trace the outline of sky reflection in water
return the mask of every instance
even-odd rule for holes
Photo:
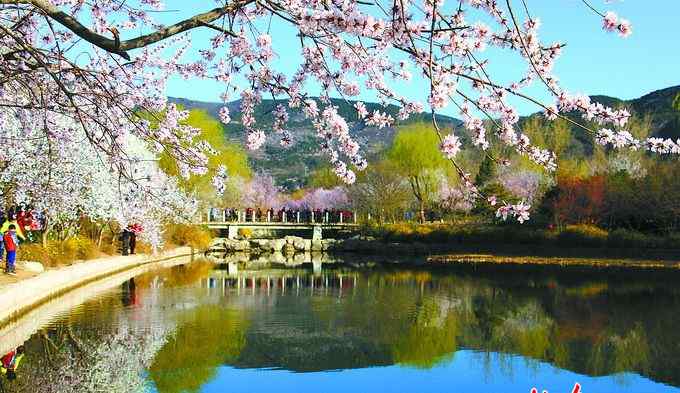
[[[216,378],[204,386],[202,392],[209,393],[223,392],[227,390],[239,392],[269,391],[282,392],[321,391],[329,393],[366,392],[419,392],[423,393],[460,392],[529,392],[527,386],[533,384],[551,392],[570,393],[575,381],[581,383],[587,393],[632,392],[679,392],[677,388],[653,382],[636,374],[627,373],[611,377],[590,377],[556,368],[546,363],[530,361],[520,356],[505,357],[501,360],[497,354],[491,354],[487,364],[482,360],[486,355],[467,350],[457,351],[454,358],[426,370],[402,366],[375,367],[331,372],[295,373],[285,370],[236,369],[232,367],[220,367]]]

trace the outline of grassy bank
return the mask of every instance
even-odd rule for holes
[[[505,226],[470,223],[462,224],[425,224],[399,223],[363,227],[363,234],[387,242],[431,244],[446,244],[453,250],[476,252],[485,251],[493,254],[584,257],[640,257],[662,259],[671,259],[680,257],[680,233],[675,233],[662,235],[648,234],[620,229],[609,231],[590,225],[578,225],[568,226],[560,230],[539,229],[526,226]]]

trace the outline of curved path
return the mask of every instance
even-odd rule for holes
[[[193,258],[190,247],[182,247],[153,256],[143,255],[109,257],[78,263],[59,269],[47,271],[34,277],[5,286],[0,297],[0,353],[4,353],[23,343],[38,329],[60,314],[82,303],[93,295],[110,289],[137,275],[153,269],[187,263]]]

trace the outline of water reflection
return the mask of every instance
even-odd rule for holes
[[[568,391],[577,379],[589,391],[671,392],[680,386],[680,290],[676,288],[677,275],[667,273],[542,268],[458,267],[454,269],[394,268],[353,269],[339,263],[313,273],[312,265],[285,269],[215,269],[213,263],[197,262],[137,276],[124,282],[118,289],[89,301],[43,329],[27,342],[27,358],[21,381],[12,385],[12,391],[50,391],[40,386],[54,375],[78,375],[82,368],[101,370],[118,363],[120,372],[104,381],[112,387],[120,380],[144,389],[132,376],[143,376],[145,387],[160,392],[237,391],[267,391],[267,385],[280,391],[297,391],[304,387],[341,391],[332,381],[364,391],[435,391],[442,382],[481,391],[527,392],[532,385],[550,388],[552,392]],[[133,359],[122,362],[123,353]]]

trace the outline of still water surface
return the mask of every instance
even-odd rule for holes
[[[509,392],[528,393],[533,386],[555,393],[568,393],[577,381],[586,393],[634,392],[639,393],[680,392],[680,291],[677,274],[665,272],[629,272],[609,270],[502,267],[460,267],[445,269],[374,267],[353,268],[348,265],[325,265],[319,274],[310,268],[242,270],[235,277],[211,263],[197,262],[144,274],[93,298],[51,322],[25,342],[26,356],[14,383],[4,382],[5,391],[88,391],[83,380],[97,378],[114,392],[116,383],[157,392]]]

